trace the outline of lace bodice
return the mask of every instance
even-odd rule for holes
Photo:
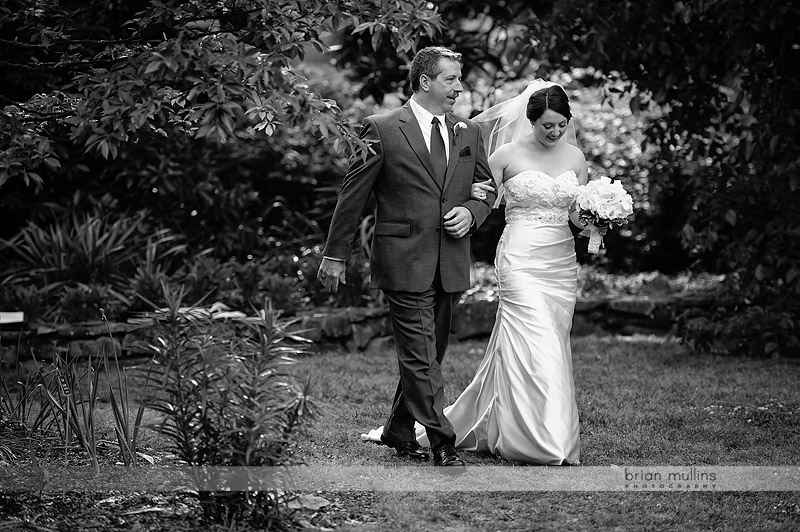
[[[562,224],[568,222],[568,210],[577,197],[579,184],[577,176],[573,171],[566,171],[555,177],[550,176],[546,173],[534,170],[526,170],[508,179],[503,183],[506,204],[505,215],[507,223],[514,220],[522,220],[553,224]]]

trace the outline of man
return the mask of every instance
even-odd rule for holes
[[[436,466],[465,467],[454,448],[455,434],[443,413],[444,399],[441,365],[449,339],[453,310],[463,291],[470,287],[470,236],[486,218],[497,195],[492,189],[482,201],[470,197],[472,183],[492,179],[479,128],[475,123],[452,114],[453,105],[462,91],[460,54],[441,47],[426,47],[417,53],[410,68],[411,99],[403,107],[381,115],[367,116],[362,125],[361,138],[371,143],[372,152],[365,159],[357,153],[343,181],[318,276],[325,288],[336,293],[339,282],[345,283],[345,262],[350,256],[357,224],[371,193],[378,204],[370,261],[372,287],[382,288],[389,305],[400,371],[400,378],[390,414],[380,441],[396,450],[398,456],[428,461],[429,456],[416,441],[414,421],[425,427]]]

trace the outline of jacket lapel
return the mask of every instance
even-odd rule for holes
[[[457,121],[456,120],[452,113],[447,113],[445,119],[446,127],[449,139],[448,140],[450,148],[449,153],[448,164],[443,185],[443,189],[446,188],[448,182],[452,177],[457,164],[462,145],[464,134],[455,135],[455,131],[454,127]]]
[[[430,158],[430,154],[421,131],[419,124],[415,116],[411,110],[410,105],[406,104],[401,109],[399,120],[401,133],[403,133],[420,162],[424,167],[433,181],[441,189],[442,185],[437,178]],[[450,172],[450,162],[448,162],[448,170],[446,174]]]

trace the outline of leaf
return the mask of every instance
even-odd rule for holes
[[[754,148],[754,144],[751,138],[747,137],[744,142],[744,157],[746,161],[751,161]]]
[[[372,35],[371,43],[373,50],[378,51],[380,44],[382,40],[383,32],[383,26],[376,26],[375,30]]]
[[[684,239],[689,242],[690,242],[694,239],[695,235],[695,231],[693,227],[689,224],[684,225],[684,226],[682,231]]]
[[[726,221],[732,226],[736,225],[737,219],[737,212],[732,209],[730,209],[726,212],[725,217]]]
[[[149,63],[145,69],[144,75],[148,75],[152,74],[158,70],[159,70],[163,63],[160,61],[154,61],[150,63]]]
[[[641,110],[641,98],[637,95],[630,99],[629,105],[631,112],[635,115],[640,114]]]
[[[773,135],[773,136],[770,140],[769,146],[770,154],[774,156],[777,152],[778,144],[780,141],[780,135]]]
[[[44,159],[44,163],[48,166],[55,169],[61,167],[60,161],[56,158],[52,157],[49,157]]]
[[[27,186],[31,181],[38,184],[42,184],[43,180],[39,174],[35,172],[30,172],[26,171],[24,174],[24,179]]]

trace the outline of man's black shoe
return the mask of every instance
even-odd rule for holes
[[[429,454],[424,450],[422,448],[417,441],[410,441],[394,443],[387,440],[381,435],[381,441],[383,444],[395,449],[398,457],[403,458],[409,458],[413,460],[428,461],[430,458]]]
[[[448,467],[461,468],[465,468],[465,463],[459,456],[451,444],[442,444],[433,450],[434,466]]]

